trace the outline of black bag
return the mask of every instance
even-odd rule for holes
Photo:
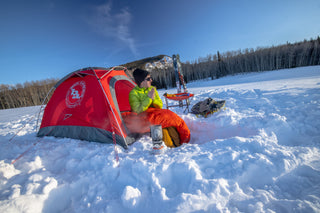
[[[220,110],[224,107],[225,107],[226,100],[219,101],[215,101],[215,100],[211,98],[208,98],[203,101],[201,101],[197,103],[192,107],[191,112],[192,113],[198,116],[199,115],[206,117],[209,115],[219,111]]]

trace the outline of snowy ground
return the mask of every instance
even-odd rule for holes
[[[151,138],[146,136],[134,144],[126,151],[119,147],[119,167],[114,159],[114,145],[48,137],[41,139],[36,138],[36,119],[32,119],[39,107],[20,108],[0,111],[0,212],[176,212],[320,212],[320,66],[250,74],[228,77],[213,81],[201,81],[188,83],[189,91],[195,94],[192,105],[205,98],[223,99],[227,101],[225,110],[206,118],[197,118],[191,114],[184,114],[180,108],[172,109],[185,120],[191,131],[192,142],[175,149],[168,149],[161,155],[151,155]],[[11,162],[28,149],[28,151],[12,166]],[[25,126],[10,143],[9,140],[24,124]],[[160,90],[160,95],[167,91]]]

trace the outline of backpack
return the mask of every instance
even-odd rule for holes
[[[206,118],[209,115],[219,111],[220,110],[225,107],[226,100],[219,101],[215,101],[215,100],[211,98],[208,98],[204,100],[197,103],[192,107],[191,112],[197,116],[202,116]]]

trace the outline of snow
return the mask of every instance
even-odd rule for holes
[[[166,150],[160,154],[151,154],[151,137],[144,136],[126,150],[118,146],[119,162],[115,161],[115,149],[113,145],[82,141],[64,138],[46,137],[42,139],[36,137],[36,127],[38,107],[32,107],[4,110],[0,110],[0,212],[180,212],[320,212],[320,66],[315,66],[283,70],[246,74],[227,77],[212,81],[205,80],[188,83],[189,92],[196,94],[190,105],[209,97],[218,100],[226,100],[226,109],[207,118],[199,118],[191,114],[184,114],[182,108],[171,108],[185,120],[191,131],[191,142],[180,147]],[[160,95],[166,92],[175,93],[174,89],[169,90],[159,90]],[[22,154],[24,155],[13,164],[10,163]],[[18,132],[17,136],[10,140]]]

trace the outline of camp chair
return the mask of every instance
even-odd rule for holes
[[[187,109],[189,113],[189,110],[190,100],[188,100],[194,96],[194,94],[188,93],[184,92],[186,93],[169,94],[166,93],[163,95],[165,98],[167,109],[169,109],[169,107],[177,107],[177,106],[181,107],[186,106],[186,110],[185,108],[184,113]],[[168,99],[171,100],[175,101],[179,101],[179,104],[177,105],[169,105],[168,103]],[[184,102],[185,100],[185,104]]]

